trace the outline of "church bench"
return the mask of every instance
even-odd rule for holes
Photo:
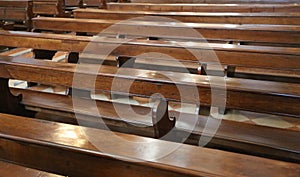
[[[300,153],[298,149],[300,145],[297,140],[299,137],[299,132],[295,131],[278,129],[230,121],[222,120],[222,122],[213,138],[205,147],[210,147],[232,151],[242,152],[248,154],[270,158],[294,162],[300,162]],[[79,123],[76,120],[80,119],[80,125],[88,127],[99,128],[98,115],[89,108],[77,108],[76,114],[81,114],[85,116],[75,117],[72,98],[67,96],[20,89],[11,88],[11,92],[15,95],[22,94],[22,99],[21,104],[26,106],[26,110],[37,111],[36,118],[53,121],[77,125]],[[120,115],[116,113],[112,103],[107,101],[96,101],[98,110],[106,125],[110,130],[115,131],[149,137],[155,137],[155,133],[151,127],[151,121],[146,116],[139,118],[137,114],[133,116],[129,113]],[[209,117],[198,115],[198,126],[194,128],[186,142],[187,144],[198,145],[199,138],[203,134],[204,126]],[[186,113],[183,120],[178,120],[175,130],[177,135],[173,140],[179,140],[190,131],[192,125],[186,126],[182,126],[188,123],[184,121],[190,117],[194,117]],[[144,114],[152,110],[147,107],[136,106],[130,105],[134,110],[140,114]],[[174,111],[169,111],[170,117],[179,117],[179,113]],[[92,101],[88,99],[82,98],[83,105],[90,105]],[[144,123],[139,125],[147,125],[148,128],[138,126],[139,121]],[[123,104],[114,103],[119,109]]]
[[[1,19],[4,23],[2,27],[6,28],[6,25],[8,28],[10,24],[8,23],[11,21],[15,23],[19,23],[19,26],[24,28],[24,27],[28,29],[26,30],[30,30],[31,28],[31,20],[33,16],[32,5],[32,1],[30,0],[19,0],[15,1],[9,0],[3,0],[1,1],[0,2],[0,21]],[[17,27],[18,26],[17,24],[13,24],[13,27]]]
[[[65,0],[33,0],[33,13],[36,15],[43,15],[60,16],[64,16],[66,15],[65,10]]]
[[[210,45],[211,48],[207,48],[207,44],[197,43],[182,43],[179,45],[172,43],[158,41],[132,40],[129,42],[125,42],[110,54],[115,57],[124,56],[137,56],[144,53],[151,52],[157,52],[166,54],[173,57],[181,62],[188,64],[188,69],[193,73],[197,73],[200,68],[204,70],[202,66],[209,65],[214,65],[215,60],[209,57],[212,52],[212,48],[217,55],[219,60],[224,67],[231,67],[232,71],[227,72],[228,76],[233,74],[238,77],[237,71],[242,67],[255,68],[259,68],[264,69],[268,68],[280,73],[285,74],[279,70],[290,70],[295,74],[284,76],[281,80],[286,78],[290,82],[297,81],[297,71],[299,67],[298,56],[299,53],[297,48],[275,47],[269,47],[241,46],[226,44],[214,44]],[[70,52],[68,60],[70,62],[78,62],[78,56],[77,52],[83,52],[92,38],[91,37],[51,34],[19,32],[13,32],[1,31],[0,34],[1,38],[0,45],[5,46],[34,48],[36,53],[34,58],[41,59],[51,59],[57,50]],[[114,58],[101,57],[101,51],[97,50],[89,52],[96,54],[90,58],[87,51],[81,62],[87,62],[98,63],[103,61],[103,60],[116,62]],[[106,46],[117,45],[123,40],[119,39],[107,39],[104,41],[97,41],[94,45]],[[207,57],[203,57],[200,62],[188,51],[184,48],[198,52],[201,50],[202,55]],[[259,79],[269,78],[271,80],[280,80],[280,75],[276,74],[276,78],[273,71],[266,77],[257,75],[258,80]],[[154,66],[156,69],[169,70],[181,69],[177,67],[166,67],[162,66]],[[165,58],[158,57],[152,62],[159,63],[166,61]],[[140,63],[138,65],[148,68],[150,66],[147,57],[145,61],[147,65]],[[42,53],[45,51],[38,53],[38,50],[51,50],[50,52]],[[241,72],[247,75],[247,69],[246,72]],[[135,50],[130,50],[133,46]],[[119,66],[123,64],[119,62]],[[170,63],[165,66],[172,65]],[[255,75],[251,75],[251,77],[255,77]],[[248,76],[243,75],[244,78]]]
[[[124,20],[126,20],[138,17],[145,17],[149,16],[162,17],[174,19],[183,22],[208,23],[243,24],[269,24],[292,25],[300,25],[300,13],[227,13],[191,12],[171,12],[137,11],[117,11],[102,9],[74,9],[73,12],[75,18],[94,19]],[[157,21],[157,18],[148,18],[149,21]]]
[[[225,0],[227,1],[221,0],[129,0],[130,2],[135,3],[204,3],[223,4],[229,3],[242,4],[251,4],[255,3],[262,4],[271,4],[278,3],[287,4],[291,4],[295,3],[297,4],[300,2],[297,0],[271,0],[273,1],[267,0]],[[123,0],[118,0],[121,1],[125,1]]]
[[[102,65],[100,70],[96,73],[89,73],[94,69],[98,69],[98,65],[79,64],[78,67],[86,68],[86,73],[76,73],[80,79],[86,80],[83,82],[73,82],[73,76],[76,70],[76,66],[68,63],[59,63],[42,60],[37,60],[26,58],[12,58],[3,56],[0,65],[1,70],[0,75],[3,78],[7,78],[2,82],[6,82],[6,79],[18,79],[32,82],[56,84],[77,89],[92,90],[96,88],[101,91],[135,96],[150,97],[155,93],[161,93],[168,101],[176,101],[197,104],[202,104],[198,106],[205,106],[222,107],[219,102],[217,105],[212,105],[211,94],[211,87],[209,82],[207,82],[208,76],[211,83],[221,78],[217,76],[210,76],[196,75],[184,73],[160,72],[157,75],[155,71],[127,68],[119,68],[112,66]],[[299,117],[300,113],[298,108],[299,98],[299,84],[273,82],[249,80],[245,79],[228,78],[223,81],[226,86],[226,108],[232,109],[236,109],[275,114],[288,115]],[[178,84],[188,90],[196,87],[200,97],[188,94],[181,96],[177,87]],[[127,92],[125,85],[133,81],[129,91]],[[170,82],[168,78],[173,78],[172,75],[174,75],[176,84]],[[218,83],[215,89],[222,89],[222,84]],[[92,81],[96,74],[97,82],[95,83],[85,81]],[[186,82],[188,78],[193,78],[193,81]],[[3,105],[3,110],[8,110],[7,106]],[[30,73],[39,73],[39,76],[33,75]],[[126,84],[122,86],[116,83],[119,83]],[[243,100],[239,97],[243,94]],[[117,85],[112,88],[113,83]],[[143,77],[140,76],[142,73]]]
[[[39,170],[33,169],[18,165],[8,162],[7,162],[0,160],[0,176],[4,177],[13,176],[31,177],[42,177],[40,176],[47,177],[62,177],[59,175],[53,174],[45,172]]]
[[[75,9],[79,7],[81,8],[92,7],[101,8],[103,7],[103,1],[105,0],[65,0],[65,5],[67,9]],[[105,6],[106,4],[106,3],[104,4]]]
[[[1,149],[0,154],[1,158],[43,170],[68,176],[86,176],[95,177],[100,175],[105,176],[135,176],[156,176],[160,177],[165,176],[235,176],[296,176],[299,172],[299,164],[279,161],[227,152],[181,144],[120,133],[115,133],[114,137],[110,131],[87,128],[59,123],[55,123],[8,115],[0,114],[1,139],[0,144]],[[129,144],[121,140],[130,140]]]
[[[299,69],[299,49],[297,48],[280,47],[254,46],[246,46],[226,44],[218,44],[214,43],[209,45],[195,42],[180,42],[176,45],[171,42],[163,41],[155,41],[137,40],[139,39],[125,42],[115,50],[112,54],[117,56],[122,55],[136,56],[143,53],[154,51],[166,54],[183,61],[192,61],[199,62],[193,55],[186,50],[187,49],[198,51],[202,50],[204,56],[210,54],[209,50],[213,49],[217,55],[219,60],[222,64],[241,66],[255,67],[279,69],[284,69],[295,70]],[[1,46],[20,47],[49,50],[57,50],[73,52],[83,52],[88,43],[92,41],[92,37],[57,34],[49,34],[25,32],[4,31],[0,31],[1,40],[0,43]],[[103,47],[120,43],[123,39],[106,38],[106,40],[94,42],[98,45]],[[209,57],[201,57],[201,62],[205,63],[214,62]],[[101,51],[86,51],[86,53],[101,55]],[[135,50],[127,50],[134,45]]]
[[[92,85],[87,85],[81,84],[74,87],[73,78],[76,67],[76,65],[67,63],[57,63],[23,58],[1,57],[0,66],[1,87],[2,99],[1,112],[33,117],[34,112],[54,115],[51,117],[58,117],[65,114],[64,119],[56,118],[56,121],[65,122],[76,124],[76,120],[82,125],[99,128],[101,123],[97,121],[97,117],[101,117],[105,119],[106,125],[113,130],[153,137],[161,137],[172,128],[174,127],[174,122],[169,120],[169,116],[175,120],[179,118],[178,112],[170,112],[160,104],[153,107],[152,118],[144,115],[152,109],[139,106],[131,106],[134,110],[141,114],[140,118],[124,111],[121,117],[115,112],[112,103],[104,101],[97,101],[97,109],[89,107],[92,101],[87,98],[76,98],[78,103],[83,107],[74,106],[74,98],[64,95],[58,95],[24,90],[10,89],[13,94],[23,94],[22,100],[15,101],[13,97],[8,90],[7,79],[17,79],[42,83],[51,83],[76,88],[87,89],[92,90]],[[228,122],[224,121],[214,139],[211,143],[216,144],[220,148],[231,149],[257,155],[278,159],[290,161],[299,162],[300,158],[297,149],[299,146],[295,141],[298,137],[298,132],[286,130],[279,130],[251,125],[239,125],[239,123]],[[298,85],[292,84],[281,84],[269,82],[268,83],[247,81],[241,82],[237,78],[226,82],[227,88],[227,106],[237,108],[246,109],[250,108],[253,111],[265,109],[269,111],[273,111],[277,109],[276,104],[280,104],[282,109],[295,109],[297,112],[297,101],[288,105],[289,97],[285,95],[290,95],[299,90]],[[161,93],[169,100],[175,99],[179,100],[181,98],[171,98],[175,95],[179,96],[176,91],[170,87],[166,90],[168,84],[167,79],[158,78],[142,78],[134,82],[141,86],[134,85],[130,93],[136,95],[150,96],[155,93]],[[116,67],[102,66],[104,72],[97,74],[96,88],[103,91],[120,93],[124,91],[109,87],[110,81],[101,80],[113,77],[112,73],[116,72]],[[206,86],[198,85],[201,104],[209,105],[209,99],[210,93],[205,92]],[[120,83],[124,84],[135,77],[133,73],[146,73],[150,71],[131,69],[127,69],[132,75],[125,74],[123,79]],[[197,117],[198,124],[204,126],[207,118],[196,114],[194,115],[185,114],[182,123],[187,124],[183,121]],[[89,72],[83,77],[77,76],[86,81],[91,80],[94,74],[88,73],[98,66],[90,65],[84,65],[90,69],[84,69]],[[191,144],[197,144],[198,136],[202,134],[201,127],[194,131],[191,140]],[[178,136],[171,138],[180,141],[181,135],[185,135],[189,127],[182,126],[182,131],[178,130]],[[153,130],[151,123],[156,121],[156,114],[163,115],[163,121],[158,123],[156,128]],[[240,102],[240,95],[246,94],[251,87],[253,92],[248,98],[244,96],[245,102]],[[287,91],[277,94],[282,95],[282,103],[278,102],[281,98],[275,95],[273,95],[280,90],[290,89],[289,94]],[[192,76],[188,74],[179,75],[182,80]],[[75,113],[80,115],[77,119],[67,116]],[[188,98],[182,98],[183,102],[198,101]],[[206,76],[196,76],[200,78],[194,80],[205,80]],[[123,104],[118,104],[118,108],[128,108]],[[158,83],[158,90],[150,85]],[[234,131],[238,129],[233,127],[239,127],[238,136]],[[266,90],[265,89],[276,87],[278,89]],[[265,96],[260,95],[261,92],[265,92]],[[289,139],[279,138],[288,136]],[[139,126],[131,126],[134,125],[144,125],[143,127]],[[269,99],[274,100],[271,104]],[[24,107],[20,107],[20,102]],[[274,136],[275,132],[279,133]],[[176,84],[180,84],[179,80]],[[144,90],[140,89],[142,86]],[[254,152],[252,148],[256,149]]]
[[[33,19],[33,28],[37,30],[64,31],[79,32],[83,33],[84,32],[96,34],[101,32],[106,34],[123,35],[141,36],[150,35],[147,37],[156,37],[164,39],[196,41],[195,37],[188,37],[192,34],[185,34],[184,31],[188,32],[194,30],[203,36],[203,38],[209,41],[218,41],[226,43],[226,42],[241,43],[241,45],[249,45],[253,44],[266,43],[265,45],[299,45],[300,37],[300,26],[296,25],[266,25],[244,24],[240,25],[234,24],[218,24],[196,23],[184,23],[162,22],[150,22],[142,21],[144,22],[129,21],[118,24],[118,21],[112,20],[84,19],[60,18],[39,17]],[[121,28],[115,32],[114,30],[103,32],[103,31],[112,25],[114,25],[113,29],[119,27]],[[173,32],[176,36],[171,36]],[[89,25],[89,29],[85,27]],[[171,32],[172,31],[171,35],[167,35]],[[203,40],[202,38],[197,40]],[[122,28],[124,32],[122,33]]]
[[[165,4],[145,3],[107,3],[107,10],[130,11],[162,11],[185,12],[300,12],[300,4],[197,4],[193,3],[189,4]]]

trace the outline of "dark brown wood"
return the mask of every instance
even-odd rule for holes
[[[0,156],[4,159],[13,161],[43,170],[70,176],[99,176],[99,174],[106,176],[135,176],[169,176],[246,176],[250,175],[257,176],[296,176],[299,172],[299,165],[296,164],[237,154],[215,150],[180,144],[118,133],[114,134],[122,139],[131,141],[132,143],[124,143],[124,141],[113,141],[109,138],[102,137],[112,137],[110,132],[106,131],[80,127],[64,124],[33,120],[24,118],[1,114],[0,125],[1,126],[0,145],[1,149]],[[85,137],[88,135],[99,143],[110,148],[98,149]],[[159,157],[153,159],[157,153],[170,152]],[[169,151],[175,147],[175,151],[171,152]],[[190,159],[186,161],[181,161],[184,159]],[[144,142],[147,144],[140,144]],[[136,162],[138,160],[143,162]]]
[[[119,20],[125,20],[132,19],[138,17],[147,17],[142,20],[148,19],[146,20],[151,21],[157,21],[157,18],[152,17],[164,17],[177,20],[183,22],[209,23],[215,23],[246,24],[265,24],[296,25],[300,25],[300,13],[215,13],[191,12],[175,12],[177,13],[169,12],[156,12],[146,11],[148,12],[140,11],[114,11],[99,9],[77,9],[73,11],[75,18],[94,19]]]
[[[167,4],[145,3],[108,3],[106,8],[110,10],[114,10],[123,11],[121,10],[130,11],[163,11],[184,12],[182,11],[191,12],[300,12],[300,4],[195,4],[197,3],[185,4],[182,3],[178,4],[171,4],[173,3]]]
[[[24,116],[33,117],[35,114],[35,112],[26,110],[24,105],[21,105],[20,102],[22,99],[22,95],[14,96],[10,91],[8,86],[8,82],[9,80],[4,78],[0,78],[0,94],[1,92],[0,99],[0,112],[5,113]]]
[[[1,1],[0,2],[0,20],[8,21],[12,21],[21,24],[23,24],[25,28],[29,31],[30,31],[32,27],[32,23],[31,20],[33,17],[33,5],[31,0],[19,0],[15,1],[9,0],[3,0]],[[18,24],[14,24],[13,27],[18,27]]]
[[[150,97],[153,93],[159,93],[164,96],[167,100],[174,100],[184,102],[194,103],[204,105],[209,105],[217,107],[222,106],[221,102],[213,103],[216,105],[211,105],[211,88],[218,89],[222,89],[222,84],[211,87],[209,81],[220,78],[217,76],[205,76],[181,73],[177,73],[175,79],[173,73],[160,71],[160,73],[153,71],[142,70],[138,69],[118,68],[110,66],[101,66],[100,71],[97,65],[81,65],[83,70],[77,74],[76,82],[73,82],[74,73],[76,72],[76,65],[61,63],[56,63],[31,59],[3,57],[0,64],[0,76],[6,78],[24,80],[33,82],[58,84],[79,89],[94,89],[116,93],[124,93],[139,96],[146,96]],[[231,78],[227,78],[224,82],[226,85],[226,107],[229,108],[276,114],[281,114],[296,116],[300,116],[299,107],[299,94],[300,89],[298,84],[292,84]],[[178,88],[179,87],[187,92],[192,91],[196,86],[199,96],[188,94],[180,95]],[[132,82],[130,89],[128,91],[126,85]],[[195,82],[186,82],[188,77]],[[89,71],[99,71],[94,74]],[[117,83],[112,87],[112,82]],[[32,73],[39,73],[37,76]],[[169,78],[173,78],[172,82]]]
[[[65,9],[65,0],[33,0],[33,14],[38,15],[45,15],[60,16],[64,16],[66,15],[64,11]]]
[[[31,177],[39,177],[43,176],[44,177],[60,177],[60,175],[53,174],[45,172],[38,170],[33,169],[25,167],[11,163],[10,162],[0,161],[0,176],[5,177],[14,176]]]
[[[300,27],[296,25],[273,25],[237,24],[218,24],[196,23],[182,23],[160,22],[147,22],[143,21],[137,22],[129,21],[118,24],[116,20],[81,19],[61,18],[52,18],[43,17],[39,18],[33,18],[33,24],[35,29],[58,31],[87,32],[96,34],[101,33],[110,34],[121,34],[125,35],[142,36],[157,37],[165,39],[170,39],[177,40],[181,39],[189,41],[200,41],[204,39],[198,39],[188,35],[194,35],[189,33],[192,29],[200,33],[203,38],[209,41],[212,40],[219,40],[225,43],[230,41],[243,42],[243,45],[251,45],[251,42],[277,43],[278,44],[290,44],[299,45],[300,35]],[[106,29],[112,29],[105,32],[102,31]],[[108,28],[113,24],[114,28]],[[173,37],[172,34],[178,35]],[[85,27],[89,25],[89,29]]]

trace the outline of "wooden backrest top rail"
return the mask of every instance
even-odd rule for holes
[[[216,3],[223,4],[232,3],[239,4],[248,3],[246,4],[253,3],[268,4],[281,3],[285,4],[294,3],[299,3],[299,1],[297,0],[271,0],[273,1],[267,0],[225,0],[227,1],[221,0],[130,0],[130,2],[135,3]]]
[[[265,47],[261,46],[257,47],[253,46],[243,46],[227,44],[212,44],[196,43],[192,43],[192,42],[176,44],[169,42],[138,40],[132,40],[132,41],[124,43],[116,49],[114,50],[113,55],[121,55],[136,56],[142,53],[149,52],[159,52],[167,54],[179,60],[186,60],[199,62],[197,58],[185,49],[194,50],[203,53],[203,58],[201,58],[201,62],[207,63],[211,62],[215,62],[215,59],[211,58],[212,50],[216,53],[221,64],[254,67],[281,69],[290,69],[297,70],[300,68],[299,57],[299,48],[273,47]],[[101,55],[101,51],[97,50],[93,50],[93,46],[103,47],[113,45],[120,44],[120,42],[125,42],[121,39],[105,39],[97,40],[94,45],[92,38],[93,37],[75,36],[70,35],[48,34],[24,32],[4,31],[0,31],[1,40],[0,41],[0,45],[14,47],[24,47],[38,49],[67,51],[72,52],[86,52]],[[85,51],[86,47],[90,43],[92,47]],[[130,50],[133,46],[136,50]]]
[[[121,170],[123,176],[175,176],[233,176],[246,175],[263,176],[296,176],[299,172],[299,164],[289,163],[249,156],[215,150],[180,144],[120,133],[113,133],[120,138],[128,140],[132,143],[124,143],[124,141],[111,141],[112,136],[111,132],[107,131],[81,127],[59,123],[52,123],[9,115],[1,114],[0,124],[1,128],[1,145],[5,150],[1,151],[0,156],[4,157],[8,160],[12,159],[19,163],[24,163],[45,170],[72,176],[98,176],[100,171],[102,175],[111,176],[119,176]],[[104,149],[97,149],[93,143],[89,141],[86,136],[95,139],[98,145],[102,144]],[[66,136],[67,131],[74,136]],[[56,166],[49,165],[56,161]],[[24,153],[28,158],[22,158]],[[137,164],[136,160],[143,161]],[[190,159],[187,161],[182,161],[182,159]],[[163,155],[164,151],[169,155]],[[36,160],[29,160],[32,158],[36,158]],[[111,137],[109,139],[101,137]],[[75,162],[70,164],[70,161]]]
[[[12,162],[7,162],[0,160],[0,176],[4,176],[2,177],[9,176],[14,176],[31,177],[42,177],[40,176],[47,177],[62,177],[59,175],[53,174],[46,172],[45,172],[38,170],[29,168],[11,163]]]
[[[21,8],[25,8],[29,5],[28,4],[32,3],[32,0],[1,0],[0,3],[0,7],[8,7]]]
[[[129,93],[133,95],[148,97],[155,93],[163,94],[166,99],[170,100],[207,105],[211,105],[211,89],[210,82],[214,82],[214,89],[221,89],[225,86],[219,82],[215,81],[221,78],[217,76],[208,76],[188,74],[184,73],[162,72],[128,68],[123,68],[119,69],[113,66],[101,66],[100,71],[97,65],[82,64],[76,65],[81,68],[79,73],[75,64],[63,63],[57,63],[53,62],[22,58],[13,58],[3,56],[0,65],[0,76],[4,78],[24,80],[33,82],[57,84],[80,89],[99,90],[116,93],[128,93],[125,87],[117,84],[112,87],[113,82],[123,84],[133,82],[130,88]],[[300,115],[299,105],[300,91],[300,86],[296,84],[281,83],[277,82],[257,81],[244,79],[229,78],[225,79],[227,96],[226,105],[227,108],[238,109],[260,112],[298,116]],[[197,88],[198,96],[187,94],[183,96],[179,94],[177,87],[179,85],[187,90]],[[76,82],[73,82],[73,77],[76,72]],[[243,96],[243,101],[241,101],[241,93]],[[95,70],[96,73],[90,72]],[[212,105],[215,106],[223,106],[221,105]],[[272,98],[272,102],[268,101]],[[189,78],[189,83],[186,79]]]
[[[294,25],[300,25],[300,13],[219,13],[187,12],[169,12],[131,11],[116,11],[101,9],[90,9],[77,9],[73,11],[75,18],[96,19],[122,20],[126,20],[138,17],[146,17],[141,20],[157,21],[157,18],[149,17],[147,19],[147,16],[165,17],[177,20],[182,22],[217,23],[222,23],[245,24],[271,24]]]
[[[195,37],[188,37],[192,34],[188,34],[192,29],[200,33],[204,38],[215,39],[237,40],[239,42],[245,41],[278,43],[295,44],[299,44],[300,36],[300,26],[296,25],[263,25],[245,24],[241,25],[235,24],[220,24],[198,23],[185,23],[163,22],[132,21],[130,21],[119,23],[115,20],[83,19],[61,18],[38,17],[33,19],[33,28],[43,30],[64,31],[98,33],[105,33],[120,34],[124,31],[122,35],[128,35],[143,36],[148,35],[148,37],[174,38],[175,41],[178,38],[194,40],[195,42]],[[172,34],[177,34],[177,36],[168,35],[172,29]],[[85,27],[89,25],[89,29]],[[182,32],[186,30],[186,34]],[[137,26],[139,30],[136,30]],[[113,25],[110,29],[109,27]]]
[[[300,142],[296,140],[299,138],[299,132],[282,129],[275,129],[273,128],[248,124],[241,124],[237,122],[223,120],[217,132],[214,136],[214,138],[230,142],[231,146],[237,149],[241,149],[245,152],[255,154],[262,154],[277,158],[278,159],[285,159],[289,161],[298,162],[300,161]],[[34,110],[38,109],[41,110],[56,110],[74,115],[74,111],[72,98],[64,95],[59,95],[28,90],[18,89],[11,89],[15,95],[22,94],[23,97],[22,104],[26,105],[27,109]],[[111,102],[103,101],[97,101],[97,106],[95,110],[98,110],[102,118],[114,118],[115,121],[120,121],[124,120],[129,123],[145,122],[143,123],[151,122],[150,117],[140,116],[147,112],[149,112],[150,108],[138,106],[134,106],[131,108],[140,114],[133,116],[129,113],[122,113],[122,117],[115,111],[116,107]],[[80,107],[76,109],[77,114],[80,113],[86,117],[93,116],[93,118],[87,120],[95,122],[96,120],[97,114],[89,108]],[[208,118],[203,116],[199,116],[198,122],[201,127],[196,127],[193,133],[202,134],[204,127]],[[80,102],[84,105],[89,105],[94,101],[89,99],[81,98]],[[170,115],[174,116],[178,121],[179,113],[174,111],[170,111]],[[119,105],[117,107],[120,111],[122,108],[126,109],[126,106],[120,107],[124,104],[114,103]],[[247,144],[247,146],[237,146],[232,142]],[[262,152],[258,150],[260,148],[269,150]],[[218,143],[219,146],[224,147],[227,143],[222,144]],[[182,121],[183,125],[188,124],[187,122]],[[90,123],[89,126],[93,125],[96,127],[98,126]],[[249,147],[255,147],[256,151]],[[189,114],[183,115],[187,118]],[[57,102],[59,102],[59,106],[57,106]],[[136,126],[135,129],[140,128]]]
[[[300,4],[194,4],[196,3],[190,4],[165,4],[145,3],[107,3],[107,9],[112,10],[127,10],[131,11],[135,10],[140,11],[170,11],[177,12],[175,11],[181,12],[179,11],[185,12],[183,11],[190,12],[299,12],[300,8]]]

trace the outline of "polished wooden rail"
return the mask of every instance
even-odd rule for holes
[[[291,84],[274,82],[258,81],[242,79],[230,78],[225,79],[220,82],[214,82],[212,87],[209,82],[220,81],[220,77],[216,76],[205,76],[182,73],[160,72],[128,68],[118,68],[111,66],[101,66],[99,71],[97,65],[90,65],[86,64],[81,66],[80,72],[76,72],[76,65],[72,65],[67,63],[55,63],[47,61],[22,58],[3,57],[0,64],[0,77],[8,79],[16,79],[42,83],[49,83],[62,85],[79,89],[108,91],[114,93],[124,93],[132,95],[149,97],[156,93],[160,93],[168,100],[173,100],[178,101],[218,107],[222,107],[222,102],[216,102],[212,105],[211,96],[212,89],[222,89],[223,85],[222,82],[226,85],[226,108],[238,109],[276,114],[281,114],[299,116],[299,94],[300,89],[298,84]],[[188,94],[180,95],[178,86],[186,91],[192,90],[196,87],[199,96]],[[8,110],[12,108],[4,104],[2,110]],[[124,84],[133,83],[128,91]],[[72,82],[75,72],[78,77],[76,77],[76,82]],[[89,71],[98,71],[94,74]],[[39,73],[37,76],[31,73]],[[113,88],[112,86],[113,81],[115,83]],[[173,78],[172,81],[168,78]],[[241,94],[243,98],[241,101]],[[193,82],[187,80],[192,80]]]
[[[162,11],[185,12],[300,12],[300,4],[197,4],[193,3],[189,4],[166,4],[144,3],[107,3],[107,9],[111,10],[128,11]]]
[[[240,25],[234,24],[219,24],[197,23],[185,23],[163,22],[129,21],[120,23],[114,20],[83,19],[61,18],[38,17],[33,19],[33,25],[35,29],[58,31],[87,32],[97,34],[100,33],[106,33],[117,34],[138,36],[159,37],[165,39],[196,41],[199,40],[212,40],[228,42],[235,41],[236,43],[241,42],[241,45],[247,45],[247,44],[263,42],[263,43],[282,44],[293,44],[298,45],[300,40],[300,26],[296,25],[266,25],[244,24]],[[195,37],[190,36],[190,32],[194,30],[197,31],[205,39],[195,39]],[[176,36],[171,36],[170,33],[176,34]],[[85,27],[89,25],[89,29]],[[113,25],[114,27],[108,28]],[[121,30],[124,30],[123,34]],[[105,30],[110,29],[112,30]]]
[[[270,24],[293,25],[300,25],[300,13],[225,13],[221,13],[187,12],[177,12],[175,13],[171,12],[135,11],[117,11],[101,9],[77,9],[73,11],[75,18],[94,19],[124,20],[132,19],[139,17],[145,17],[143,20],[146,18],[150,21],[157,21],[157,18],[152,17],[163,17],[184,22],[209,23],[217,23],[248,24]]]
[[[296,176],[299,172],[299,164],[290,163],[249,156],[187,145],[180,144],[136,136],[119,133],[112,133],[107,131],[81,127],[32,119],[0,114],[0,126],[1,132],[0,136],[1,158],[43,170],[69,176],[88,176],[92,177],[101,175],[106,176],[136,176],[160,176],[224,176]],[[112,141],[114,137],[119,141]],[[168,154],[164,156],[164,151]],[[120,139],[127,141],[126,143]]]

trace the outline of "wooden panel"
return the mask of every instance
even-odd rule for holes
[[[150,22],[123,22],[120,24],[116,23],[119,21],[109,20],[85,19],[55,18],[39,17],[41,18],[34,18],[33,21],[34,28],[38,29],[60,31],[85,32],[89,32],[98,34],[99,33],[106,29],[111,29],[106,31],[111,31],[112,34],[119,34],[141,36],[145,36],[145,34],[154,37],[181,39],[180,38],[193,41],[198,40],[188,36],[192,34],[187,34],[185,33],[195,30],[201,34],[205,39],[226,39],[230,41],[235,40],[239,42],[263,42],[276,43],[299,44],[300,38],[300,26],[284,25],[258,25],[245,24],[241,25],[227,24],[217,24],[195,23],[184,23]],[[113,24],[114,28],[108,28]],[[176,34],[177,36],[172,36],[169,34]],[[89,29],[85,27],[89,25]],[[114,33],[113,29],[117,29]]]
[[[97,65],[81,65],[81,72],[77,72],[76,82],[73,82],[74,72],[76,72],[76,65],[61,63],[56,63],[31,59],[3,57],[0,64],[0,76],[6,78],[23,80],[41,83],[51,83],[81,89],[94,89],[116,93],[128,93],[139,96],[150,96],[155,93],[161,93],[166,99],[192,103],[201,103],[201,105],[211,105],[211,88],[209,80],[214,81],[221,79],[217,76],[207,76],[179,73],[163,72],[159,72],[136,69],[123,68],[119,69],[111,66],[101,66],[100,71]],[[226,107],[234,109],[239,109],[260,112],[298,116],[300,115],[299,104],[300,86],[297,84],[291,84],[275,82],[258,81],[243,79],[227,78],[224,82],[226,85]],[[188,92],[196,88],[199,96],[190,94],[180,94],[178,87]],[[213,88],[216,90],[222,89],[222,84],[218,82]],[[126,84],[133,82],[129,90],[126,89]],[[222,103],[216,102],[214,106],[218,107]],[[222,96],[223,93],[218,93],[214,97]],[[186,78],[190,78],[193,82],[188,82]],[[98,71],[98,73],[92,73],[89,71]],[[111,86],[114,81],[114,87]],[[120,74],[116,75],[117,71]]]
[[[77,9],[73,11],[75,18],[85,18],[115,20],[125,20],[140,17],[152,16],[163,17],[174,19],[183,22],[211,23],[222,23],[245,24],[272,24],[295,25],[300,25],[300,13],[212,13],[190,12],[178,12],[174,13],[170,12],[154,12],[146,11],[148,12],[138,11],[112,11],[100,9]],[[148,18],[149,21],[157,21],[157,19],[153,18]]]
[[[163,4],[141,3],[107,3],[107,9],[112,10],[116,10],[123,11],[121,10],[138,11],[159,11],[188,12],[300,12],[300,5],[296,4],[237,4],[182,4]]]
[[[231,153],[215,150],[157,140],[119,133],[114,134],[120,138],[132,142],[124,144],[124,141],[112,141],[112,137],[110,133],[106,131],[87,128],[82,128],[70,125],[43,121],[0,114],[0,123],[1,129],[0,156],[5,159],[11,160],[41,169],[70,176],[88,176],[92,177],[101,175],[106,176],[119,176],[121,173],[123,177],[143,176],[148,177],[156,176],[160,177],[167,176],[227,176],[297,176],[299,169],[299,164],[295,164]],[[98,149],[86,138],[88,132],[89,138],[94,138],[100,144],[110,148]],[[160,152],[169,152],[170,154],[157,158],[152,159]],[[130,161],[134,159],[143,161],[139,163]],[[170,149],[179,146],[174,152],[170,152]]]

